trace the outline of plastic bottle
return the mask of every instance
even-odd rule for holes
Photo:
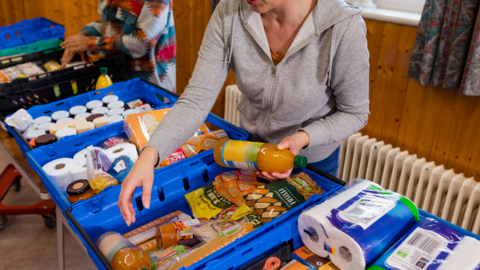
[[[100,70],[101,74],[97,80],[96,89],[97,90],[108,87],[112,85],[112,81],[110,77],[108,75],[108,69],[105,67],[100,68]]]
[[[279,150],[276,144],[229,140],[226,139],[219,142],[214,149],[214,158],[217,164],[224,167],[231,167],[241,169],[246,169],[263,171],[271,173],[274,172],[283,172],[293,168],[294,167],[301,168],[305,168],[308,162],[306,156],[296,156],[288,149]]]
[[[100,236],[96,243],[97,246],[109,262],[114,270],[136,270],[151,269],[152,263],[147,253],[127,240],[124,236],[116,232],[107,232]]]

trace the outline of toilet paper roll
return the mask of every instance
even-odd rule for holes
[[[75,119],[69,122],[68,125],[70,127],[71,127],[75,128],[76,126],[77,125],[81,123],[85,123],[86,121],[86,119],[84,118],[78,118],[80,119]]]
[[[80,113],[84,113],[88,110],[87,109],[85,106],[79,105],[80,106],[75,106],[71,108],[70,107],[69,113],[70,111],[70,114],[74,116],[80,114]]]
[[[84,179],[88,179],[87,176],[87,171],[86,164],[82,165],[77,165],[73,170],[72,168],[71,174],[74,181]]]
[[[56,123],[50,122],[46,122],[48,123],[43,123],[39,125],[38,124],[38,129],[41,130],[46,131],[44,132],[49,132],[50,127],[54,125]]]
[[[75,119],[85,118],[83,119],[85,119],[92,115],[91,113],[82,113],[75,115]]]
[[[55,135],[58,130],[59,132],[59,130],[64,128],[68,126],[68,124],[66,123],[57,123],[49,127],[49,133]]]
[[[91,111],[92,114],[105,114],[103,115],[108,114],[106,113],[110,110],[108,108],[104,107],[98,107],[100,108],[96,108]]]
[[[371,264],[392,245],[419,219],[418,210],[412,202],[399,194],[387,191],[369,181],[364,181],[350,188],[301,214],[298,221],[298,227],[303,243],[312,251],[321,257],[329,257],[333,264],[344,270],[364,269]]]
[[[124,102],[119,100],[117,101],[116,101],[109,103],[107,107],[110,109],[117,108],[124,108]]]
[[[57,111],[52,114],[51,117],[54,121],[58,121],[59,119],[66,118],[70,116],[69,112],[64,110],[59,110],[61,111]]]
[[[121,115],[112,115],[114,116],[110,116],[112,123],[114,123],[119,122],[124,120],[123,116]]]
[[[93,120],[93,122],[96,128],[98,128],[112,123],[111,118],[107,116],[103,116],[105,117],[100,117]]]
[[[106,150],[107,155],[110,159],[112,162],[117,158],[123,155],[124,155],[128,156],[134,163],[138,158],[138,153],[135,145],[130,143],[122,143],[124,144],[119,144],[110,148]]]
[[[124,109],[125,108],[116,108],[109,110],[107,113],[108,116],[119,115],[121,115],[123,113]]]
[[[68,124],[69,122],[73,120],[73,118],[68,117],[66,118],[62,118],[56,121],[56,123],[61,123],[63,122]]]
[[[86,105],[87,109],[92,110],[96,108],[102,107],[103,106],[103,102],[100,100],[91,100],[93,101],[89,101]]]
[[[480,265],[480,256],[477,255],[480,248],[480,241],[456,231],[448,226],[434,219],[428,218],[424,218],[413,226],[409,231],[376,261],[368,269],[400,270],[419,269],[428,269],[449,270],[453,269],[472,270],[477,269]]]
[[[95,125],[91,122],[83,122],[85,123],[80,123],[75,126],[75,128],[77,132],[77,134],[79,134],[95,129]]]
[[[82,166],[86,164],[86,149],[84,149],[75,154],[73,158],[78,165],[82,165]],[[106,154],[105,150],[99,147],[94,147],[94,149],[105,153]],[[88,178],[84,178],[82,179],[86,179]]]
[[[41,124],[50,122],[52,121],[51,117],[47,116],[40,116],[42,117],[35,118],[34,122],[37,124]]]
[[[76,129],[75,128],[65,127],[65,128],[58,130],[55,134],[55,135],[59,141],[62,138],[69,136],[77,135]]]
[[[35,130],[28,132],[26,135],[26,139],[30,141],[31,140],[37,137],[45,134],[46,132],[43,130]]]
[[[66,189],[69,184],[74,181],[71,172],[77,165],[77,164],[73,159],[69,158],[61,158],[55,160],[48,163],[42,167],[45,172],[52,180],[62,192],[66,193]]]
[[[102,102],[106,104],[108,104],[112,102],[117,101],[119,99],[118,96],[114,95],[107,95],[109,96],[104,96],[106,97],[102,98]]]

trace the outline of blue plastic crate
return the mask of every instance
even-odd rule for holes
[[[0,28],[0,50],[32,43],[42,40],[57,38],[65,39],[64,38],[65,27],[61,25],[54,22],[41,17],[29,20],[24,20],[17,23],[5,26]]]
[[[179,210],[187,214],[193,215],[184,197],[185,194],[211,183],[217,175],[232,169],[222,167],[216,164],[212,154],[207,155],[199,155],[185,161],[155,172],[155,179],[153,185],[150,209],[144,209],[141,203],[142,189],[137,189],[133,197],[134,208],[136,212],[136,223],[127,227],[120,213],[117,203],[121,187],[111,187],[112,192],[99,194],[96,199],[74,204],[71,209],[65,212],[70,224],[86,246],[90,257],[99,269],[111,269],[103,256],[99,252],[94,243],[101,234],[108,231],[115,231],[123,234],[169,213]],[[303,209],[322,202],[327,196],[340,188],[342,181],[330,176],[325,177],[314,171],[305,169],[293,171],[295,172],[306,171],[327,193],[312,196],[308,201],[248,234],[204,259],[192,265],[186,269],[234,269],[244,264],[264,252],[286,241],[293,239],[297,246],[301,243],[300,237],[297,231],[297,220]]]
[[[96,90],[83,94],[69,98],[43,105],[36,105],[26,110],[34,119],[41,116],[50,116],[55,112],[61,110],[68,110],[72,107],[78,105],[83,105],[92,100],[100,100],[105,96],[113,94],[117,95],[119,99],[126,102],[142,98],[148,103],[152,103],[156,106],[163,106],[168,105],[164,102],[163,97],[168,98],[170,104],[174,103],[178,100],[178,96],[175,94],[166,90],[162,89],[155,85],[146,81],[138,79],[134,79],[126,82],[116,83],[109,87],[100,90]],[[21,150],[24,154],[32,150],[32,147],[24,140],[20,134],[7,125],[7,129],[14,137]]]

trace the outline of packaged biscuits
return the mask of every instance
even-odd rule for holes
[[[213,183],[217,191],[221,196],[235,204],[235,205],[240,206],[245,203],[244,195],[245,196],[249,194],[253,191],[259,186],[266,185],[263,183],[257,182],[256,174],[254,171],[246,170],[237,170],[233,171],[227,172],[221,174],[216,177]]]
[[[131,143],[133,143],[136,145],[137,149],[142,150],[147,143],[154,131],[157,127],[160,122],[170,109],[168,108],[166,109],[162,109],[140,113],[127,115],[125,116],[124,127],[126,133]]]

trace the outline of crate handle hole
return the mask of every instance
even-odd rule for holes
[[[142,201],[142,197],[137,197],[135,200],[137,208],[140,211],[142,211],[144,208]]]
[[[165,199],[165,195],[163,189],[164,188],[158,188],[157,193],[158,193],[158,197],[160,201],[164,201]]]
[[[209,182],[208,170],[207,172],[207,170],[203,170],[202,173],[204,182]]]
[[[99,133],[94,133],[92,134],[88,135],[90,136],[94,136],[98,134]]]
[[[242,253],[242,257],[243,256],[252,251],[254,249],[252,248],[251,248],[246,251]]]
[[[186,178],[183,178],[184,189],[187,191],[190,189],[190,185],[189,184],[187,176]]]
[[[53,111],[49,110],[51,111],[47,111],[43,112],[45,114],[49,114]]]
[[[64,102],[63,102],[56,104],[56,106],[59,106],[64,104]]]
[[[199,163],[199,161],[197,161],[195,162],[190,164],[190,166],[193,166]]]
[[[102,94],[101,93],[101,91],[97,91],[99,92],[95,92],[94,95]]]
[[[77,147],[83,145],[83,143],[78,143],[80,144],[75,144],[74,147]]]
[[[207,166],[210,166],[215,163],[215,160],[212,161],[207,163]]]

